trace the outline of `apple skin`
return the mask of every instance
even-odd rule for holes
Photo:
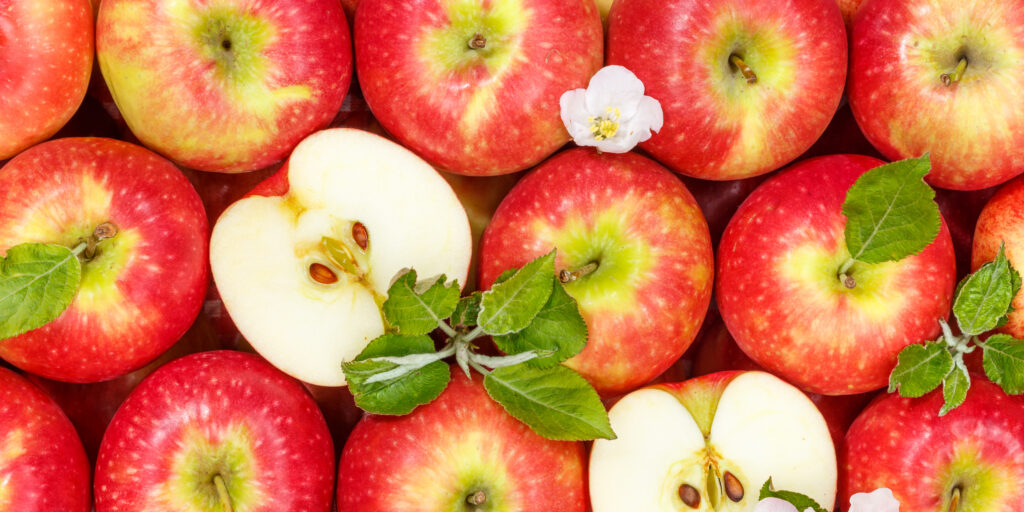
[[[402,417],[367,415],[357,424],[346,444],[339,463],[337,498],[337,512],[423,512],[445,510],[472,512],[479,510],[584,512],[588,507],[583,443],[546,440],[510,415],[485,392],[480,374],[468,379],[458,368],[452,368],[450,384],[437,399]],[[482,489],[486,495],[485,509],[466,504],[466,497]]]
[[[146,145],[187,168],[232,173],[261,169],[285,158],[303,138],[330,123],[344,100],[352,75],[352,50],[348,24],[339,0],[282,0],[267,3],[238,0],[179,4],[168,0],[104,0],[100,6],[96,29],[97,58],[111,93],[132,132]]]
[[[1008,396],[981,375],[973,375],[966,402],[941,418],[937,414],[944,401],[940,389],[916,399],[902,397],[897,394],[880,395],[854,422],[847,434],[840,475],[841,503],[847,503],[852,494],[888,486],[900,502],[900,512],[1013,512],[1024,510],[1024,492],[1019,484],[1024,474],[1024,399]],[[963,488],[958,509],[950,508],[950,493],[957,484]]]
[[[22,153],[0,169],[0,254],[15,245],[28,242],[56,243],[72,247],[101,223],[111,222],[119,228],[116,237],[100,242],[96,258],[83,264],[82,283],[70,307],[48,325],[0,342],[0,356],[19,368],[52,379],[73,382],[94,382],[114,378],[147,364],[175,343],[187,330],[199,313],[209,278],[207,267],[208,225],[201,201],[192,186],[171,163],[144,148],[116,140],[97,138],[69,138],[45,142]]]
[[[865,3],[852,23],[849,83],[847,92],[852,110],[867,139],[887,158],[896,160],[930,153],[932,168],[926,179],[936,187],[960,190],[975,190],[998,185],[1024,171],[1024,147],[1018,137],[1024,130],[1024,118],[1016,114],[1024,109],[1024,94],[1020,92],[1024,67],[1021,42],[1024,38],[1024,4],[1019,0],[964,2],[960,0],[915,1],[879,0]],[[954,70],[962,54],[969,61],[963,80],[946,87],[940,77]]]
[[[57,405],[42,391],[12,371],[0,367],[0,510],[23,512],[88,512],[91,507],[89,479],[90,467],[81,443],[71,423]]]
[[[603,30],[594,0],[495,0],[488,2],[447,2],[439,0],[361,0],[356,12],[355,45],[357,71],[363,95],[380,123],[400,142],[437,167],[459,174],[482,176],[512,173],[535,165],[570,140],[560,117],[559,99],[564,92],[586,86],[603,62]],[[481,54],[467,48],[476,30],[488,41]],[[465,24],[449,24],[451,18]]]
[[[236,509],[254,512],[328,512],[333,491],[334,456],[330,434],[318,407],[300,383],[277,370],[257,356],[233,351],[212,351],[187,356],[168,363],[149,376],[133,391],[115,415],[104,436],[96,465],[95,490],[97,512],[125,510],[159,510],[204,511],[219,502],[211,481],[218,473],[224,478]],[[148,461],[142,471],[138,461]]]
[[[1019,271],[1024,271],[1024,237],[1021,232],[1024,227],[1024,176],[1013,180],[999,188],[995,194],[985,205],[978,217],[974,233],[973,248],[971,255],[971,270],[976,270],[996,257],[1001,244],[1005,244],[1005,254],[1012,266]],[[1019,338],[1024,338],[1024,294],[1019,291],[1012,301],[1013,310],[1008,316],[1009,322],[997,330]]]
[[[763,174],[785,165],[812,146],[826,128],[839,105],[846,77],[847,45],[844,24],[835,0],[715,0],[704,2],[665,2],[661,0],[616,0],[609,15],[607,63],[626,66],[644,82],[647,95],[661,102],[664,113],[664,128],[640,146],[660,162],[679,173],[703,179],[732,180]],[[752,85],[729,63],[732,54],[742,57],[758,77]]]
[[[522,265],[557,248],[556,271],[576,269],[593,261],[599,263],[597,270],[567,285],[565,290],[577,300],[590,334],[586,348],[565,363],[582,374],[604,396],[618,394],[644,384],[671,366],[694,340],[710,302],[714,265],[707,225],[695,200],[676,176],[652,160],[634,153],[618,154],[599,153],[591,148],[575,148],[558,154],[521,179],[501,203],[485,231],[481,246],[479,284],[486,290],[504,270]]]
[[[86,93],[92,68],[94,27],[91,8],[88,0],[7,0],[0,7],[0,63],[5,79],[0,82],[0,161],[10,158],[25,149],[52,136],[73,116]]]
[[[740,348],[756,363],[807,391],[830,395],[863,393],[885,386],[897,356],[906,345],[936,338],[940,332],[939,320],[949,316],[956,271],[952,242],[944,221],[935,240],[920,253],[899,261],[874,265],[854,264],[851,275],[859,282],[853,290],[845,288],[838,278],[838,269],[849,256],[844,237],[845,218],[841,212],[848,188],[865,172],[885,162],[859,155],[838,155],[805,160],[775,175],[750,195],[730,222],[719,245],[716,295],[722,318]]]

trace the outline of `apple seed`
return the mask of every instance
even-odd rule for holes
[[[729,499],[735,502],[740,502],[744,496],[744,489],[738,478],[727,470],[723,475],[725,492]]]
[[[315,281],[322,284],[333,284],[337,282],[338,278],[334,271],[333,271],[327,266],[320,263],[312,263],[309,267],[309,276]]]
[[[368,231],[363,223],[356,221],[352,227],[352,238],[360,248],[365,251],[368,246]]]
[[[678,493],[681,500],[688,506],[695,509],[700,506],[701,499],[699,491],[694,487],[688,484],[683,484],[678,488]]]

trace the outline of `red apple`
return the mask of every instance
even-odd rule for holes
[[[976,270],[996,257],[1001,245],[1005,243],[1005,254],[1012,266],[1019,271],[1024,271],[1024,194],[1024,176],[1006,184],[985,204],[977,220],[973,241],[973,249],[971,253],[971,270]],[[1012,302],[1013,311],[1008,314],[1009,322],[998,330],[1019,338],[1024,338],[1024,293],[1018,291]]]
[[[847,48],[844,24],[835,0],[712,0],[703,2],[648,0],[618,0],[613,4],[609,18],[607,63],[626,66],[646,85],[646,94],[661,102],[664,113],[664,128],[640,146],[674,171],[702,179],[729,180],[763,174],[783,166],[807,150],[824,131],[840,103],[846,74]]]
[[[39,389],[12,371],[0,368],[0,510],[14,512],[89,512],[91,507],[89,481],[90,468],[88,460],[73,426],[58,406]]]
[[[839,279],[839,270],[850,257],[843,234],[846,220],[841,211],[848,190],[863,173],[884,163],[868,156],[838,155],[805,160],[772,177],[747,198],[727,227],[719,247],[717,293],[718,306],[726,326],[742,350],[758,364],[807,391],[823,394],[855,394],[885,386],[898,354],[906,345],[936,338],[940,332],[939,320],[949,316],[956,271],[952,243],[944,222],[936,239],[918,254],[899,261],[874,264],[855,263],[851,269],[856,285],[850,289]]]
[[[481,246],[479,283],[486,290],[504,270],[522,265],[557,248],[556,270],[579,275],[566,285],[566,291],[577,300],[589,333],[586,349],[565,363],[585,376],[603,396],[614,395],[642,385],[661,373],[680,357],[696,336],[709,304],[713,275],[712,251],[707,225],[694,198],[674,175],[654,161],[634,153],[618,154],[599,153],[591,148],[577,148],[560,153],[523,177],[501,203],[485,232]]]
[[[116,235],[99,243],[91,260],[83,253],[81,285],[72,304],[54,322],[16,337],[0,341],[0,356],[23,369],[51,379],[75,382],[93,382],[113,378],[143,366],[173,345],[186,331],[198,314],[207,287],[207,222],[200,199],[185,177],[169,162],[147,150],[125,142],[96,138],[71,138],[46,142],[24,152],[0,169],[0,253],[19,243],[34,242],[73,246],[104,222],[115,225]]]
[[[185,511],[230,510],[252,512],[329,512],[333,490],[334,455],[330,434],[317,405],[301,385],[254,355],[230,351],[213,351],[186,356],[161,367],[135,389],[115,415],[102,441],[96,466],[95,491],[97,512],[128,510],[178,510]]]
[[[7,159],[27,148],[52,136],[72,117],[85,95],[91,73],[93,58],[93,16],[88,0],[5,0],[0,6],[0,67],[4,76],[0,83],[0,161]]]
[[[231,1],[182,3],[169,0],[104,0],[100,7],[96,31],[98,60],[109,89],[132,132],[145,144],[186,167],[208,171],[240,172],[263,168],[285,158],[302,138],[327,125],[341,106],[350,82],[352,62],[349,28],[339,0],[279,0],[272,2]]]
[[[584,447],[580,442],[551,441],[541,437],[510,415],[488,396],[477,373],[470,380],[455,367],[449,386],[437,399],[402,417],[367,415],[356,427],[347,441],[339,463],[337,499],[338,512],[419,512],[447,510],[471,512],[489,510],[583,512],[587,507]]]
[[[860,7],[864,4],[865,0],[836,0],[842,14],[847,27],[849,27],[853,19]]]
[[[1016,114],[1023,110],[1024,60],[1018,56],[1024,52],[1024,3],[1020,0],[998,0],[965,3],[961,0],[879,0],[865,3],[853,21],[848,96],[853,113],[867,138],[887,157],[894,160],[930,153],[932,169],[926,180],[938,187],[970,191],[997,185],[1024,171],[1024,146],[1019,139],[1024,130],[1024,117]]]
[[[893,394],[881,396],[858,417],[848,431],[840,476],[841,502],[846,503],[852,494],[887,486],[900,502],[899,512],[1017,512],[1024,509],[1024,491],[1019,484],[1024,478],[1024,399],[1005,395],[1000,388],[980,375],[974,375],[965,403],[943,416],[937,416],[944,400],[941,392],[937,390],[920,398],[912,399]]]
[[[593,0],[496,0],[485,2],[426,0],[361,0],[356,12],[355,43],[357,70],[362,91],[376,118],[395,138],[436,166],[458,174],[487,175],[511,173],[535,165],[570,140],[560,117],[559,97],[566,91],[586,87],[589,79],[601,66],[603,58],[603,34],[599,15]]]

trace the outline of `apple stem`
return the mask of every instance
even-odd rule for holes
[[[480,490],[470,494],[466,497],[466,502],[471,505],[478,506],[483,505],[486,501],[486,495],[484,491]]]
[[[849,272],[856,260],[853,258],[848,258],[840,268],[838,273],[838,277],[840,281],[847,289],[851,289],[855,288],[857,284],[855,279],[847,273]]]
[[[213,478],[213,482],[217,490],[220,501],[224,512],[233,512],[232,502],[223,478],[220,474],[215,474]]]
[[[947,512],[957,512],[959,504],[961,497],[961,488],[958,486],[954,487],[951,494],[950,505]]]
[[[742,73],[748,84],[753,84],[757,82],[757,77],[753,70],[737,55],[733,54],[729,59],[732,64],[738,68],[741,73]]]
[[[945,73],[940,76],[942,83],[947,87],[961,80],[968,64],[966,57],[961,57],[956,67],[952,73]]]
[[[87,261],[95,258],[97,246],[100,241],[114,237],[118,233],[118,229],[116,225],[110,222],[105,222],[98,225],[90,236],[85,242],[84,253],[84,257]],[[77,256],[81,251],[77,246],[73,253]]]
[[[562,269],[559,273],[559,280],[564,284],[572,282],[595,271],[599,266],[596,261],[593,261],[575,270]]]
[[[475,50],[484,49],[486,45],[486,39],[481,33],[475,33],[468,43],[469,48]]]

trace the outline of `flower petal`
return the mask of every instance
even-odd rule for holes
[[[754,512],[799,512],[795,506],[784,500],[772,497],[768,497],[758,502],[753,511]]]
[[[850,497],[850,507],[848,512],[899,512],[900,503],[894,496],[893,492],[888,488],[883,487],[869,493],[856,493]]]
[[[579,145],[583,145],[580,141],[590,138],[592,135],[590,132],[590,124],[586,119],[591,115],[586,111],[585,104],[586,89],[576,89],[564,93],[560,98],[560,112],[562,121],[570,135]]]
[[[608,107],[617,108],[624,117],[633,115],[640,101],[644,96],[644,85],[633,73],[623,66],[614,65],[603,68],[593,75],[586,91],[586,105],[589,112],[600,115],[604,115]]]

